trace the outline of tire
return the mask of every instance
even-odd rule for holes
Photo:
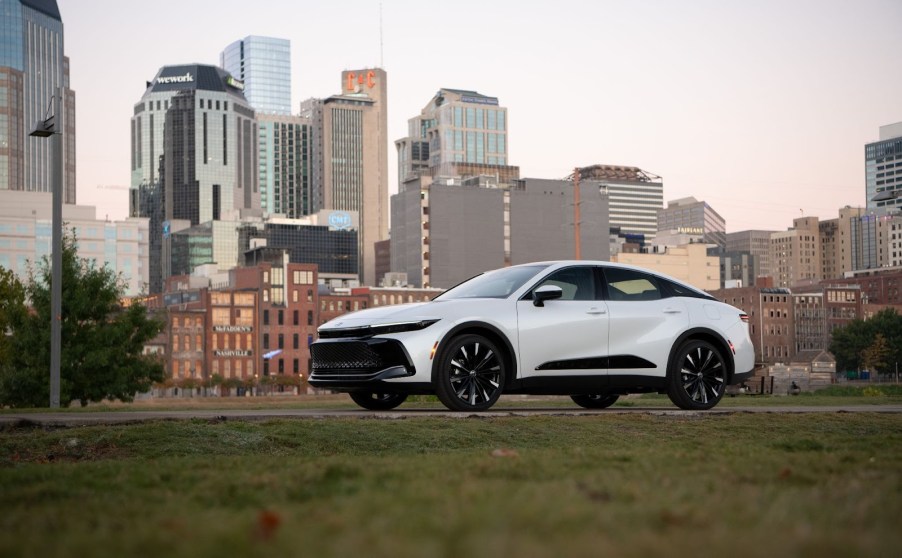
[[[675,405],[684,410],[705,410],[713,408],[722,398],[727,384],[727,368],[721,352],[712,344],[702,340],[690,340],[680,346],[674,356],[668,376],[668,396]]]
[[[376,411],[393,409],[402,404],[407,399],[407,394],[401,393],[383,393],[360,391],[358,392],[350,392],[349,394],[352,400],[358,405],[366,409]]]
[[[602,409],[612,406],[618,399],[620,395],[614,394],[595,394],[591,395],[572,395],[570,396],[574,403],[586,409]]]
[[[480,335],[466,334],[452,339],[447,347],[442,351],[434,378],[436,394],[441,402],[451,411],[483,411],[489,409],[498,399],[503,391],[507,374],[504,356],[493,342]]]

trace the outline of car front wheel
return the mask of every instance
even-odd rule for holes
[[[720,401],[724,393],[727,381],[727,368],[719,350],[705,340],[691,340],[680,346],[675,355],[668,379],[668,394],[672,402],[680,408],[687,410],[704,410],[712,408]]]
[[[391,410],[402,404],[407,399],[407,394],[399,393],[354,392],[349,393],[352,400],[359,406],[369,410]]]
[[[498,399],[503,391],[506,374],[503,356],[495,344],[481,335],[469,334],[452,339],[440,358],[435,378],[436,395],[447,408],[454,411],[483,411],[489,409]]]
[[[593,395],[572,395],[570,396],[574,403],[584,408],[591,409],[603,409],[611,406],[618,400],[619,396],[615,394],[595,394]]]

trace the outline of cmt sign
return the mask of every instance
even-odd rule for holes
[[[371,90],[375,85],[375,72],[371,70],[364,73],[359,74],[352,72],[348,72],[345,77],[345,89],[348,91],[358,91],[365,86]]]

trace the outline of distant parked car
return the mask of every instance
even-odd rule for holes
[[[436,394],[443,404],[454,411],[481,411],[489,409],[503,393],[569,395],[576,404],[588,408],[608,408],[623,394],[650,392],[667,393],[674,404],[683,409],[709,410],[720,401],[728,384],[738,384],[751,377],[754,359],[747,314],[681,282],[637,267],[606,262],[566,261],[526,264],[494,270],[469,279],[428,302],[369,309],[341,316],[319,327],[319,340],[311,345],[312,362],[311,385],[349,393],[354,402],[367,409],[386,410],[401,405],[409,394]]]

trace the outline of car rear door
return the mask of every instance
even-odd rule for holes
[[[689,316],[682,297],[672,297],[653,275],[634,269],[605,266],[604,270],[604,288],[609,316],[609,378],[616,384],[616,376],[665,376],[670,350],[677,337],[688,328]]]

